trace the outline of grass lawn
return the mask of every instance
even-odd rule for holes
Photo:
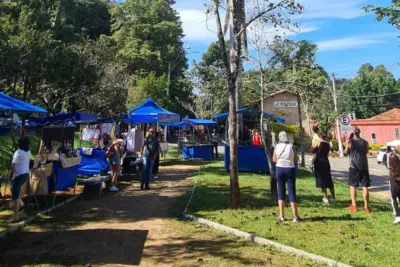
[[[371,199],[371,208],[373,213],[367,215],[362,211],[351,213],[345,209],[349,204],[349,197],[348,186],[336,182],[337,199],[338,204],[334,207],[323,205],[320,191],[315,187],[315,180],[312,174],[302,170],[298,176],[297,185],[297,192],[299,204],[299,212],[305,221],[300,224],[294,224],[290,221],[283,223],[277,223],[278,211],[276,197],[271,195],[269,188],[269,178],[264,175],[245,173],[240,174],[241,199],[242,203],[240,210],[229,210],[229,175],[223,168],[222,163],[208,163],[204,164],[198,177],[197,185],[189,211],[193,215],[201,217],[248,232],[253,233],[259,236],[342,262],[356,267],[373,266],[398,266],[398,249],[400,245],[400,228],[391,225],[393,219],[389,203],[376,199]],[[291,211],[288,207],[286,211],[286,218],[291,219]]]

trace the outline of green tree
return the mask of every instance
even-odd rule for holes
[[[398,29],[400,30],[400,2],[397,0],[392,0],[392,5],[390,6],[384,7],[377,5],[369,5],[363,9],[367,12],[372,12],[376,14],[378,22],[379,21],[383,21],[381,20],[387,19],[389,23],[393,25]]]
[[[345,104],[347,112],[355,112],[358,118],[363,119],[371,117],[387,110],[387,106],[389,106],[393,103],[398,103],[400,90],[396,81],[392,73],[391,73],[382,65],[375,67],[369,64],[365,64],[360,67],[357,76],[345,85],[342,95],[342,100]]]
[[[116,5],[112,10],[112,14],[114,22],[112,26],[113,36],[117,46],[116,57],[118,64],[124,66],[125,73],[131,76],[130,95],[133,90],[141,90],[138,86],[140,81],[148,79],[149,77],[161,79],[160,77],[165,76],[170,78],[164,89],[165,94],[157,94],[159,98],[153,99],[159,103],[166,103],[164,107],[169,108],[175,111],[182,111],[182,107],[175,99],[177,98],[187,102],[191,93],[185,86],[182,89],[182,82],[184,71],[187,68],[186,63],[185,53],[182,40],[183,36],[183,32],[180,19],[176,12],[172,7],[173,1],[155,0],[128,0],[123,3]]]

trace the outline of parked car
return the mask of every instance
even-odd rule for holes
[[[387,147],[381,147],[378,152],[377,157],[377,162],[378,164],[382,164],[383,162],[383,158],[387,151]]]

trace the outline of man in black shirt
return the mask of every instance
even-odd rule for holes
[[[357,211],[356,196],[357,198],[357,188],[361,185],[363,192],[364,205],[364,209],[366,213],[370,213],[369,204],[369,193],[368,189],[370,186],[370,180],[368,162],[367,155],[369,152],[369,146],[368,142],[360,137],[361,132],[359,128],[354,128],[354,137],[348,141],[347,151],[346,152],[349,156],[350,161],[349,176],[348,185],[349,183],[352,204],[348,208],[348,210],[355,212]]]
[[[148,132],[148,135],[146,139],[142,148],[143,166],[141,184],[140,188],[143,189],[150,189],[149,184],[152,172],[153,167],[158,151],[159,147],[159,143],[158,140],[155,135],[155,130],[151,127]]]

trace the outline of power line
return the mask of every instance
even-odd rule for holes
[[[346,95],[346,97],[353,98],[376,98],[389,96],[396,95],[400,94],[400,92],[395,92],[397,93],[393,93],[380,95],[367,96],[363,95],[354,96]]]

